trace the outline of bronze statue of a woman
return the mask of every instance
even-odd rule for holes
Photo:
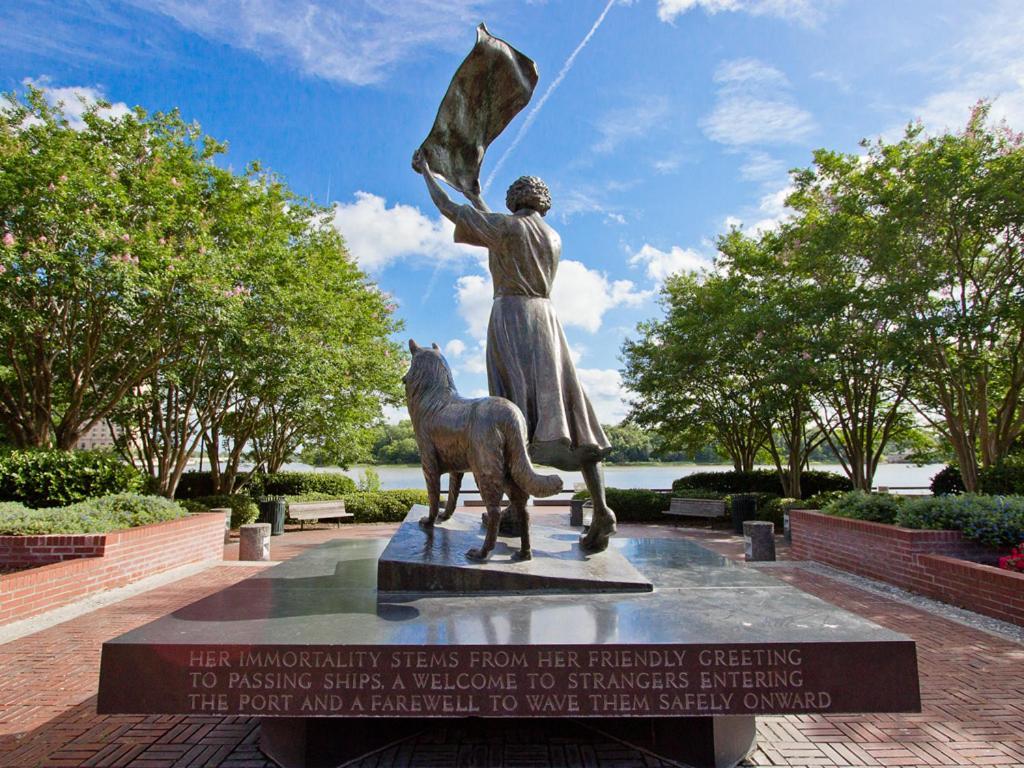
[[[519,407],[527,421],[529,450],[532,461],[568,471],[581,471],[595,507],[589,531],[581,538],[581,546],[587,551],[603,551],[616,530],[616,518],[606,501],[600,462],[612,448],[577,377],[565,337],[550,298],[561,250],[560,236],[543,218],[552,205],[549,190],[540,178],[520,177],[508,189],[506,201],[510,214],[490,212],[478,194],[467,195],[474,205],[457,205],[447,196],[436,179],[422,150],[413,155],[413,169],[423,175],[432,200],[442,214],[455,223],[455,242],[487,247],[494,294],[487,335],[486,362],[490,395],[507,398]]]

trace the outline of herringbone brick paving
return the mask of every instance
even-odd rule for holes
[[[800,716],[759,719],[759,747],[744,764],[752,766],[1024,766],[1024,646],[794,566],[777,566],[770,572],[798,587],[917,640],[924,712],[912,715]],[[254,719],[199,716],[99,716],[95,714],[100,645],[104,641],[250,576],[249,568],[213,567],[202,573],[128,599],[0,647],[0,766],[12,768],[109,766],[131,768],[270,768],[257,747],[259,729]],[[487,766],[573,766],[601,768],[652,767],[664,764],[641,752],[580,729],[503,729],[499,722],[470,727],[450,724],[425,733],[358,763],[360,768]],[[318,529],[275,540],[274,558],[282,559],[333,536],[388,536],[394,526],[351,526],[340,530]],[[667,526],[637,529],[623,526],[624,535],[692,536],[732,557],[742,550],[738,540],[720,532],[683,530]]]

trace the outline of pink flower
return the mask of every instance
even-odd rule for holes
[[[130,240],[130,235],[126,233],[125,233],[121,235],[121,240],[125,242],[131,241]]]
[[[55,186],[52,182],[48,184],[48,189],[49,191],[53,191],[57,188]]]
[[[0,264],[0,275],[6,273],[7,269],[5,265],[1,263]]]
[[[812,357],[810,353],[805,351],[801,353],[801,358],[805,360],[810,360],[811,358]]]
[[[2,239],[3,245],[9,247],[13,246],[15,243],[15,238],[11,232],[5,232]]]
[[[41,235],[37,238],[39,242],[44,244],[47,243],[47,238],[45,235]]]
[[[62,174],[59,178],[59,181],[63,183],[63,182],[67,182],[68,178],[66,174]]]
[[[166,245],[166,241],[167,242],[165,238],[161,237],[158,242],[159,242],[160,245]]]
[[[755,340],[759,342],[763,340],[765,334],[763,330],[759,330],[755,335]]]

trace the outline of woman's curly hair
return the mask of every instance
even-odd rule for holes
[[[513,213],[525,207],[538,211],[542,215],[546,214],[551,206],[551,196],[548,187],[540,178],[533,176],[522,176],[511,184],[506,195],[506,206]]]

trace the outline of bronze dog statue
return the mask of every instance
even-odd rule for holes
[[[520,518],[521,546],[513,559],[522,560],[531,559],[528,519],[526,503],[530,495],[541,497],[550,496],[561,490],[563,480],[557,475],[540,475],[535,472],[527,451],[525,420],[517,405],[501,397],[463,398],[457,392],[449,365],[435,343],[429,348],[421,347],[410,339],[411,367],[403,379],[408,407],[419,451],[430,502],[430,513],[419,522],[428,528],[451,517],[454,512],[463,475],[467,470],[473,473],[487,510],[486,536],[482,547],[469,550],[466,556],[474,560],[485,560],[495,545],[500,518],[503,493],[507,492],[514,512]],[[443,473],[450,474],[450,489],[443,514],[439,514],[440,478]]]

